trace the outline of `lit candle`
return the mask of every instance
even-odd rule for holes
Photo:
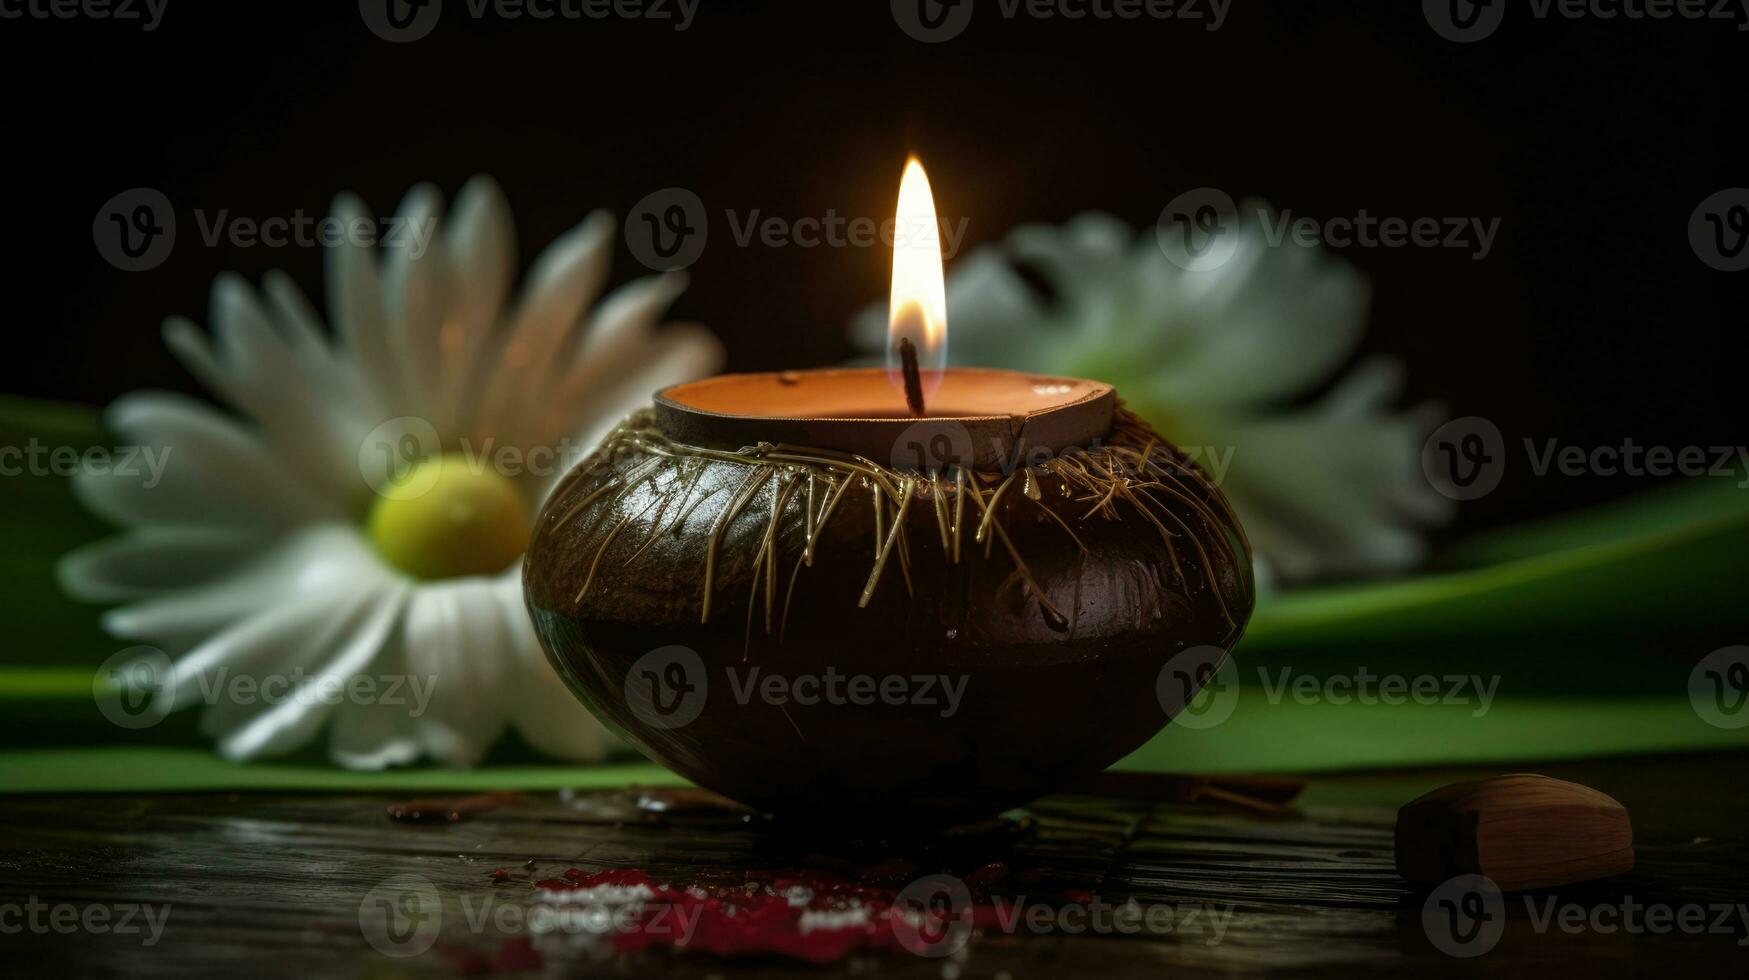
[[[947,308],[933,201],[921,165],[910,160],[900,186],[893,260],[888,366],[724,375],[659,391],[650,410],[632,417],[554,491],[539,519],[525,565],[526,601],[549,658],[587,705],[653,759],[729,797],[784,816],[820,815],[857,824],[891,817],[929,825],[990,815],[1108,766],[1160,730],[1238,638],[1254,603],[1250,553],[1232,509],[1204,472],[1121,406],[1111,386],[1095,381],[946,365]],[[1174,659],[1189,656],[1191,683],[1168,692]]]
[[[946,306],[944,272],[933,195],[921,164],[912,157],[902,176],[895,218],[895,236],[889,307],[887,358],[889,376],[905,395],[910,414],[923,416],[927,398],[939,385],[946,362]]]
[[[957,465],[979,470],[997,470],[1019,450],[1044,453],[1091,445],[1111,430],[1116,397],[1110,385],[1081,379],[986,369],[945,367],[948,333],[943,269],[933,196],[921,164],[912,158],[905,168],[896,210],[886,369],[849,368],[729,375],[668,388],[655,396],[660,427],[684,443],[732,450],[765,442],[817,447],[863,455],[882,462],[909,462],[923,469]],[[912,348],[916,378],[906,383],[903,349]]]

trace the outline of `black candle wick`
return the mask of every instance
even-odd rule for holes
[[[905,395],[908,409],[914,417],[922,417],[925,413],[925,408],[917,350],[909,338],[900,338],[898,344]]]

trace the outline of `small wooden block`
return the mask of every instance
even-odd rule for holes
[[[1503,891],[1528,890],[1597,879],[1628,872],[1634,865],[1631,821],[1624,807],[1612,797],[1588,787],[1535,774],[1517,774],[1449,785],[1425,795],[1399,809],[1395,832],[1395,861],[1398,872],[1412,882],[1437,883],[1462,874],[1485,874]]]

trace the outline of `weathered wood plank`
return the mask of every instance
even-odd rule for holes
[[[16,797],[0,801],[0,920],[8,965],[23,974],[49,971],[96,975],[443,974],[461,966],[519,965],[517,940],[530,938],[547,971],[620,976],[819,975],[819,968],[767,958],[729,963],[698,954],[613,954],[586,937],[533,929],[526,918],[540,897],[530,884],[572,868],[643,867],[658,881],[738,883],[749,870],[807,867],[844,871],[901,855],[916,862],[915,875],[943,867],[959,872],[999,859],[1013,872],[989,892],[1027,904],[1160,908],[1173,912],[1172,925],[1135,935],[1066,934],[1067,920],[1042,933],[990,929],[946,962],[895,951],[858,954],[845,964],[889,976],[1159,975],[1271,970],[1352,975],[1540,974],[1556,968],[1615,974],[1657,969],[1739,967],[1749,955],[1749,849],[1742,834],[1741,756],[1699,761],[1598,764],[1590,775],[1661,832],[1641,835],[1639,867],[1619,879],[1506,901],[1499,945],[1477,960],[1453,958],[1436,949],[1422,920],[1425,897],[1402,884],[1391,866],[1391,801],[1411,798],[1429,774],[1354,777],[1359,792],[1344,794],[1345,779],[1317,780],[1300,812],[1281,817],[1210,806],[1062,795],[1036,804],[1031,827],[919,844],[828,846],[722,811],[651,816],[618,795],[527,794],[454,824],[392,822],[385,813],[395,797],[354,795],[222,795]],[[436,898],[437,941],[422,954],[395,960],[372,949],[361,907],[396,879],[427,884]],[[1708,905],[1745,911],[1715,932],[1654,934],[1536,924],[1540,908],[1619,909],[1628,898],[1641,905]],[[143,931],[120,936],[81,918],[143,906],[167,909],[156,943]],[[1692,779],[1682,814],[1667,813],[1677,777]],[[36,925],[22,919],[32,907],[48,917]]]

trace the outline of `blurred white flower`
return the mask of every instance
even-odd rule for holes
[[[1423,556],[1422,525],[1446,518],[1451,503],[1426,484],[1418,459],[1432,416],[1426,411],[1399,413],[1389,407],[1401,387],[1400,366],[1380,359],[1363,363],[1310,403],[1298,403],[1327,382],[1352,354],[1363,332],[1369,290],[1361,276],[1344,262],[1288,240],[1272,246],[1259,221],[1238,224],[1231,259],[1194,272],[1169,261],[1152,228],[1139,234],[1109,215],[1088,213],[1061,227],[1025,225],[999,244],[976,250],[953,269],[947,283],[950,362],[1097,378],[1114,384],[1127,403],[1181,448],[1194,449],[1217,477],[1243,520],[1265,581],[1376,573],[1409,567]],[[877,352],[885,344],[885,305],[860,313],[852,329],[860,344]]]
[[[425,184],[411,190],[397,215],[406,234],[387,236],[382,251],[350,239],[328,248],[326,273],[333,340],[289,278],[270,272],[260,294],[235,275],[218,278],[212,296],[212,338],[179,317],[166,322],[166,342],[192,373],[243,417],[224,414],[198,401],[163,392],[130,393],[110,408],[107,421],[119,440],[169,453],[160,483],[146,475],[82,474],[74,487],[87,506],[129,530],[64,558],[60,572],[69,591],[98,601],[131,601],[103,617],[108,631],[180,654],[157,695],[171,708],[205,703],[202,726],[227,757],[244,759],[290,753],[327,730],[330,757],[346,767],[379,768],[427,757],[457,766],[476,763],[509,724],[534,748],[566,759],[599,760],[614,742],[553,674],[533,634],[522,600],[520,562],[533,516],[553,481],[656,388],[708,373],[721,362],[720,345],[701,327],[658,322],[685,284],[678,273],[633,281],[590,310],[607,277],[615,222],[594,213],[540,255],[514,307],[505,309],[517,265],[510,213],[498,187],[476,177],[440,223],[440,194]],[[358,199],[342,194],[333,210],[341,228],[374,226]]]

